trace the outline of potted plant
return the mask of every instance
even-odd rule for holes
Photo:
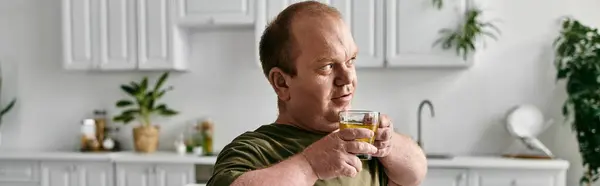
[[[151,116],[156,115],[168,117],[178,114],[178,112],[170,108],[165,103],[159,103],[158,100],[164,96],[169,91],[173,90],[172,86],[162,89],[168,77],[168,71],[162,74],[153,87],[149,87],[148,78],[144,77],[140,82],[133,82],[121,85],[121,89],[128,95],[130,96],[130,99],[121,99],[116,103],[116,107],[124,109],[121,114],[114,117],[113,121],[127,124],[135,120],[139,121],[140,125],[134,128],[133,131],[135,151],[139,152],[148,153],[156,151],[159,139],[159,127],[151,122]]]
[[[554,42],[556,50],[555,66],[557,70],[557,80],[566,80],[566,91],[568,96],[563,106],[562,112],[566,119],[572,126],[572,130],[576,133],[576,138],[579,144],[579,151],[581,155],[584,172],[579,183],[590,186],[597,181],[600,176],[599,172],[600,164],[600,34],[596,28],[592,28],[583,24],[576,20],[567,17],[562,23],[562,29],[560,34]]]

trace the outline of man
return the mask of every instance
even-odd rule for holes
[[[243,133],[226,146],[218,156],[213,175],[208,183],[209,186],[240,185],[266,185],[270,186],[289,185],[324,185],[365,186],[384,185],[415,186],[420,184],[427,171],[426,159],[422,151],[411,139],[394,132],[391,121],[384,115],[376,134],[366,129],[350,129],[338,130],[338,112],[349,109],[357,81],[354,64],[358,50],[348,28],[344,23],[339,12],[333,8],[317,2],[301,2],[287,7],[264,31],[260,45],[260,56],[264,72],[278,97],[279,116],[273,124],[263,125],[254,131]],[[355,141],[355,139],[374,136],[376,140],[374,144]],[[371,153],[374,159],[359,161],[356,154]]]

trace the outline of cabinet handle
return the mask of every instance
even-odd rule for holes
[[[465,173],[461,173],[458,177],[457,175],[457,182],[459,182],[459,183],[466,179],[466,174]]]
[[[74,172],[76,170],[76,166],[74,165],[72,165],[68,167],[67,170],[69,172]]]

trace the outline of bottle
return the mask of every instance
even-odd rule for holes
[[[97,140],[102,143],[104,142],[106,134],[106,122],[107,120],[106,115],[106,111],[104,110],[94,110],[94,119],[96,127],[95,134]],[[100,149],[103,149],[102,144],[100,145]]]
[[[204,155],[209,156],[213,155],[213,134],[214,134],[213,130],[214,126],[213,122],[209,119],[207,119],[202,122],[201,127],[203,153]]]
[[[176,150],[179,155],[183,155],[186,154],[187,150],[186,152],[186,146],[184,141],[185,139],[184,140],[184,135],[182,134],[180,134],[179,139],[175,141],[174,145]]]
[[[191,135],[190,140],[192,145],[189,148],[188,146],[188,151],[194,153],[194,154],[198,154],[198,153],[196,153],[200,151],[194,149],[201,148],[202,148],[203,144],[203,138],[202,134],[201,123],[199,122],[193,126],[194,130],[190,130],[194,132]],[[199,155],[203,155],[201,154],[199,154]]]
[[[96,128],[95,121],[92,119],[86,119],[82,121],[81,132],[81,151],[90,151],[95,149],[95,143],[93,143],[96,139]]]

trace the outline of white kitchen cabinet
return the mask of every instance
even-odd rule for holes
[[[106,70],[117,69],[134,69],[136,66],[136,54],[135,1],[109,0],[100,1],[82,0],[63,0],[63,39],[64,67],[71,70],[106,69]]]
[[[45,163],[40,167],[42,168],[41,172],[42,176],[42,186],[74,186],[77,182],[74,177],[77,176],[73,165],[66,163]]]
[[[356,67],[383,67],[385,62],[384,49],[384,1],[345,0],[331,0],[331,5],[337,8],[341,13],[345,22],[350,29],[356,44],[359,50],[355,64]]]
[[[195,170],[194,165],[189,165],[185,164],[181,165],[175,164],[160,164],[156,166],[156,172],[155,172],[157,180],[157,186],[165,186],[180,185],[184,185],[195,182]]]
[[[385,59],[384,52],[384,1],[346,0],[320,0],[318,1],[332,6],[339,10],[344,20],[348,25],[351,30],[354,39],[359,49],[359,53],[355,65],[358,67],[383,67]],[[300,2],[306,0],[263,0],[258,2],[256,22],[255,26],[256,48],[258,50],[260,39],[265,28],[280,12],[293,3]],[[258,55],[257,62],[260,63]]]
[[[468,181],[467,177],[468,175],[468,169],[429,169],[425,179],[421,184],[421,186],[468,186]]]
[[[474,169],[471,174],[473,181],[471,185],[478,186],[565,186],[565,180],[563,171],[535,170],[524,170],[502,169],[480,169],[476,170]]]
[[[42,162],[41,169],[41,185],[44,186],[113,186],[113,176],[112,165],[108,162],[75,162],[54,161],[50,162]]]
[[[184,70],[186,68],[186,60],[187,50],[185,38],[187,34],[182,30],[177,27],[174,23],[173,12],[174,6],[173,1],[167,0],[138,0],[138,33],[138,53],[139,55],[138,68],[144,70],[158,70],[165,69]]]
[[[194,171],[193,165],[187,164],[153,164],[131,163],[117,163],[117,186],[160,186],[183,185],[195,182]]]
[[[39,168],[40,170],[39,162],[35,161],[11,160],[0,160],[0,186],[39,186],[39,181],[40,181],[39,177],[40,173]]]
[[[85,0],[63,0],[63,42],[64,68],[69,69],[90,69],[98,66],[100,59],[100,48],[99,17],[99,1]]]
[[[434,42],[442,36],[438,33],[440,29],[447,28],[453,29],[456,28],[468,6],[471,0],[466,0],[444,1],[444,7],[440,10],[432,6],[431,2],[425,2],[421,0],[386,0],[386,39],[386,59],[389,67],[414,67],[418,68],[427,67],[469,67],[472,63],[472,57],[463,60],[462,56],[458,56],[453,48],[446,50],[442,49],[440,45],[434,46]]]
[[[133,69],[137,67],[136,32],[135,24],[136,20],[135,9],[135,1],[129,0],[105,0],[103,1],[99,1],[100,13],[99,17],[100,23],[99,29],[100,31],[100,61],[99,68],[104,69],[114,69],[118,70],[123,69]]]
[[[182,30],[178,28],[174,21],[175,9],[173,1],[165,0],[104,0],[100,1],[84,0],[63,0],[63,40],[64,68],[70,70],[182,70],[186,68],[185,62],[187,49],[184,41],[185,37],[181,35]]]
[[[177,20],[178,24],[190,26],[209,24],[221,24],[250,25],[254,23],[255,11],[255,0],[221,0],[217,1],[211,0],[177,0]]]
[[[117,186],[150,186],[154,184],[153,176],[153,170],[151,165],[141,164],[117,164],[116,169],[116,174]]]

